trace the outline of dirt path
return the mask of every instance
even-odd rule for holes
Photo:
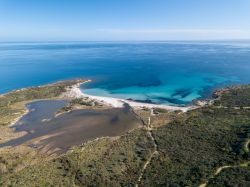
[[[140,173],[139,177],[135,186],[136,187],[138,187],[144,174],[146,169],[147,169],[147,167],[150,163],[153,157],[158,154],[158,149],[154,136],[153,138],[151,123],[151,117],[148,118],[148,123],[146,129],[148,132],[148,134],[151,139],[153,143],[154,147],[153,151],[147,160],[144,164]]]
[[[249,151],[249,149],[250,139],[248,139],[244,146],[244,149],[247,154]]]
[[[234,107],[220,106],[212,106],[215,108],[224,108],[225,109],[232,108],[237,110],[242,109],[250,109],[250,107]]]
[[[250,163],[250,161],[247,161],[238,165],[230,165],[232,166],[228,165],[222,166],[216,169],[216,170],[212,176],[204,183],[200,184],[199,187],[206,187],[209,181],[210,180],[221,173],[223,170],[231,168],[243,167],[247,167]]]
[[[212,176],[205,182],[199,185],[199,187],[206,187],[208,182],[209,182],[209,180],[213,178],[219,174],[224,170],[230,168],[243,167],[247,167],[250,163],[250,161],[247,161],[238,165],[225,165],[218,168],[216,170]],[[248,139],[244,145],[244,149],[247,154],[250,150],[249,149],[250,139]]]

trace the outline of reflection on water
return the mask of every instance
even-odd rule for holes
[[[124,108],[118,109],[112,109],[93,111],[95,110],[78,110],[63,114],[57,117],[53,117],[55,112],[66,104],[66,101],[51,101],[47,100],[45,101],[33,102],[28,105],[30,112],[19,121],[14,127],[17,132],[24,131],[29,132],[24,136],[2,144],[0,144],[0,147],[9,146],[15,146],[20,145],[36,138],[40,138],[44,139],[35,143],[33,142],[29,144],[45,151],[49,151],[57,150],[57,152],[64,152],[74,145],[79,145],[89,140],[105,136],[118,136],[136,127],[142,123],[134,114],[129,106],[127,104]]]

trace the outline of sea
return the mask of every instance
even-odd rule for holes
[[[197,99],[210,97],[212,92],[216,89],[231,85],[246,84],[250,83],[250,41],[217,41],[210,42],[188,41],[168,42],[14,42],[0,43],[0,94],[5,93],[16,89],[47,84],[57,81],[78,78],[91,79],[92,82],[82,85],[81,90],[86,93],[91,95],[112,97],[132,100],[141,102],[171,105],[186,105]]]

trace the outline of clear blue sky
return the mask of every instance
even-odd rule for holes
[[[0,0],[0,41],[60,41],[107,40],[198,40],[221,39],[250,39],[250,0]]]

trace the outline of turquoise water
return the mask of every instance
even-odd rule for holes
[[[250,42],[216,42],[212,43],[198,42],[160,42],[150,43],[142,42],[138,43],[96,42],[63,42],[59,43],[0,43],[0,93],[4,93],[14,89],[50,83],[55,81],[76,78],[83,78],[92,79],[92,82],[82,86],[82,90],[86,93],[101,96],[108,96],[129,99],[143,102],[167,104],[178,105],[186,105],[194,99],[210,96],[209,95],[213,89],[232,84],[250,83]]]

